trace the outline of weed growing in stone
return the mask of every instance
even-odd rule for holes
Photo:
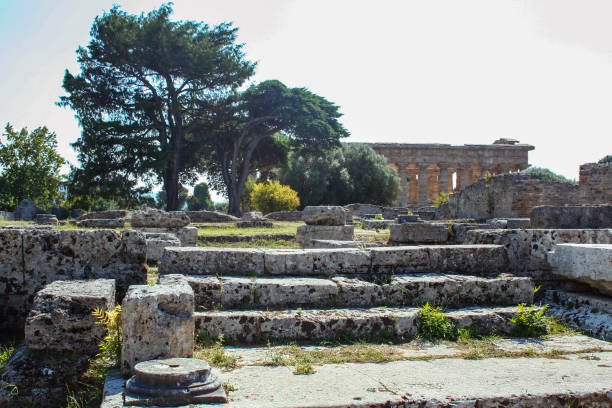
[[[7,345],[9,346],[4,346],[0,347],[0,371],[2,370],[15,353],[16,351],[15,347],[12,345]]]
[[[295,367],[294,374],[299,375],[308,375],[313,374],[316,372],[312,364],[312,358],[309,356],[304,356],[304,357],[297,359],[295,363]]]
[[[99,346],[100,353],[97,356],[104,362],[112,366],[118,365],[121,360],[122,334],[121,323],[121,306],[117,305],[112,311],[105,311],[100,308],[96,308],[92,314],[99,320],[95,324],[103,324],[106,328],[106,334]]]
[[[526,308],[525,304],[519,304],[515,317],[510,319],[511,322],[515,324],[515,326],[512,331],[512,334],[519,337],[538,337],[547,334],[548,330],[548,324],[547,319],[544,314],[549,305],[542,306],[538,311],[537,306],[532,305],[528,308]]]
[[[457,329],[453,323],[447,319],[446,314],[441,311],[439,307],[433,307],[427,302],[419,311],[420,326],[419,329],[419,336],[425,340],[435,342],[443,340],[456,340],[458,337],[458,333]]]
[[[239,358],[235,355],[228,353],[224,347],[225,339],[222,334],[218,335],[215,339],[207,333],[200,335],[199,333],[196,339],[198,342],[198,346],[194,354],[194,357],[207,361],[212,366],[227,369],[232,369],[237,367]]]

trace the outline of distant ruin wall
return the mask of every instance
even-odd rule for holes
[[[146,242],[143,234],[132,230],[126,230],[119,232],[112,230],[64,230],[33,228],[0,228],[0,330],[22,328],[32,304],[35,293],[48,283],[59,280],[99,279],[104,278],[116,280],[118,300],[122,298],[130,284],[146,284]]]
[[[438,211],[438,217],[446,219],[461,218],[487,219],[494,218],[520,218],[529,217],[531,211],[535,206],[550,205],[556,206],[565,205],[600,204],[612,202],[612,164],[596,164],[592,163],[580,166],[580,181],[578,185],[566,183],[544,181],[519,173],[506,174],[492,177],[488,180],[481,179],[450,197],[449,203],[441,206]]]

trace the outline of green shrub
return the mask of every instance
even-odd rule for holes
[[[259,183],[255,184],[251,193],[250,198],[251,206],[265,214],[277,211],[289,211],[294,210],[300,205],[300,201],[296,191],[285,185],[281,185],[278,181],[273,181],[266,183]]]
[[[606,155],[606,156],[599,160],[598,163],[601,164],[612,163],[612,155]]]
[[[549,305],[545,305],[537,311],[535,305],[531,305],[527,310],[525,304],[518,304],[518,310],[515,315],[515,318],[511,318],[510,321],[515,324],[515,326],[512,333],[516,336],[521,337],[538,337],[548,333],[548,321],[544,314]]]
[[[576,184],[576,181],[567,178],[561,175],[555,173],[550,170],[545,168],[535,167],[530,167],[523,171],[522,174],[527,174],[534,178],[544,181],[569,183]]]
[[[433,201],[433,206],[435,207],[439,207],[440,205],[448,203],[450,199],[450,195],[453,193],[449,193],[441,192],[439,196]]]
[[[383,215],[381,214],[377,214],[374,216],[374,220],[383,220]]]
[[[113,311],[105,311],[100,308],[96,308],[92,314],[99,320],[95,324],[103,324],[106,328],[106,335],[99,346],[100,353],[96,356],[100,357],[107,364],[118,365],[121,360],[122,337],[121,306],[117,305]]]
[[[420,324],[419,333],[420,337],[426,340],[435,342],[442,340],[456,340],[458,337],[458,331],[453,322],[448,320],[445,313],[441,312],[439,307],[433,307],[426,303],[419,311]]]

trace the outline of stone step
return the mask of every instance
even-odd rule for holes
[[[175,247],[166,248],[160,261],[159,274],[215,275],[308,275],[418,273],[432,272],[437,273],[447,272],[466,273],[480,275],[505,271],[508,265],[506,249],[499,245],[430,245],[426,246],[403,246],[360,249],[347,248],[323,249],[278,249]]]
[[[375,283],[362,279],[339,276],[329,278],[297,277],[234,277],[188,276],[187,280],[194,290],[196,307],[208,309],[218,308],[225,309],[275,309],[293,307],[315,308],[338,307],[415,306],[427,303],[452,308],[480,305],[515,305],[519,303],[532,303],[534,286],[532,279],[505,274],[490,278],[463,275],[429,274],[395,275],[386,282]]]
[[[266,311],[238,310],[195,312],[196,333],[207,334],[215,337],[221,334],[232,341],[240,343],[252,343],[276,339],[312,342],[326,340],[331,340],[343,337],[356,338],[370,338],[379,336],[385,338],[390,336],[409,338],[416,335],[419,327],[419,308],[382,308],[359,309],[301,310]],[[471,327],[481,333],[489,333],[494,330],[501,333],[509,333],[514,325],[508,320],[515,315],[516,307],[486,307],[484,308],[469,308],[450,311],[446,316],[460,328]]]
[[[605,340],[612,341],[612,298],[605,296],[581,293],[569,292],[558,290],[548,290],[545,294],[544,301],[550,305],[547,313],[553,315],[570,326]]]

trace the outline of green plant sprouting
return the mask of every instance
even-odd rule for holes
[[[446,314],[440,310],[440,307],[434,307],[427,303],[419,310],[419,317],[420,321],[419,334],[423,339],[434,342],[442,340],[456,340],[458,337],[458,331],[454,323],[447,319]]]
[[[100,353],[97,355],[103,362],[113,366],[118,365],[121,360],[122,337],[121,320],[121,306],[117,305],[112,311],[106,311],[100,308],[96,308],[92,313],[98,320],[95,324],[100,324],[106,326],[106,334],[99,346]]]
[[[538,310],[537,305],[531,305],[528,309],[525,304],[519,304],[517,312],[515,313],[515,317],[510,319],[511,322],[515,324],[512,333],[519,337],[538,337],[547,334],[548,330],[548,321],[544,313],[550,305],[545,305]]]

